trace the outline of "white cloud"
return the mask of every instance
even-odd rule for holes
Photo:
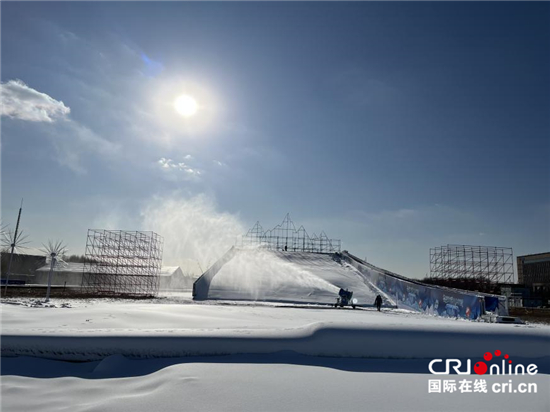
[[[184,162],[180,162],[167,158],[162,157],[157,161],[157,165],[161,168],[160,169],[166,173],[175,172],[181,172],[181,176],[185,180],[198,179],[202,175],[202,171],[196,168],[190,166]]]
[[[46,122],[51,123],[59,119],[66,118],[70,112],[70,108],[64,105],[63,101],[58,101],[46,94],[38,91],[28,86],[20,80],[16,79],[0,84],[1,98],[2,103],[1,108],[1,115],[28,121],[39,122]]]
[[[78,174],[87,172],[82,163],[82,155],[95,152],[105,158],[119,153],[119,145],[112,142],[100,136],[86,126],[69,118],[70,110],[62,101],[58,101],[46,94],[33,89],[20,80],[16,79],[0,84],[1,90],[1,115],[16,119],[38,123],[48,124],[41,130],[50,138],[57,153],[56,159],[58,163],[69,168]]]

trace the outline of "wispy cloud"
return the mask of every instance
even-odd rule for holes
[[[48,95],[40,92],[28,86],[21,80],[16,79],[0,84],[1,100],[1,115],[27,121],[51,123],[59,119],[64,118],[69,115],[70,109],[61,101],[56,100]]]
[[[162,157],[156,162],[159,168],[166,173],[176,172],[180,172],[181,174],[179,177],[183,178],[184,180],[199,179],[202,173],[202,171],[196,168],[192,167],[186,163],[182,161],[177,161],[167,158]],[[169,176],[172,178],[174,176]]]
[[[45,135],[49,136],[57,153],[56,159],[58,163],[69,168],[77,173],[86,173],[85,169],[81,162],[81,156],[86,153],[97,153],[105,157],[114,155],[119,152],[119,146],[100,136],[88,127],[70,118],[71,109],[61,101],[55,99],[48,95],[30,87],[21,80],[15,79],[1,84],[1,94],[2,100],[1,115],[14,119],[46,124],[43,130]]]
[[[58,123],[55,128],[48,131],[51,136],[52,143],[55,148],[58,155],[56,159],[58,163],[69,168],[76,173],[86,173],[86,169],[82,163],[82,157],[87,154],[92,153],[98,154],[105,159],[112,159],[120,154],[120,145],[112,142],[100,136],[88,127],[69,119]]]

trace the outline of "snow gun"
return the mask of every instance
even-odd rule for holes
[[[352,308],[355,309],[356,305],[355,306],[356,301],[354,298],[352,301],[353,292],[348,290],[340,289],[339,293],[339,297],[336,300],[335,308],[347,306],[351,304]]]

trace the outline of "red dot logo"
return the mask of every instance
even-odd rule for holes
[[[503,358],[508,359],[509,357],[509,355],[507,354],[503,356],[505,357]]]
[[[483,362],[477,362],[474,366],[474,372],[479,375],[482,375],[486,373],[488,368],[487,369],[487,365]]]
[[[498,356],[497,357],[501,355],[501,351],[500,350],[496,350],[494,354],[496,355],[494,356]]]
[[[493,357],[491,353],[490,352],[486,352],[483,357],[485,357],[483,358],[487,361],[490,361],[492,358]]]

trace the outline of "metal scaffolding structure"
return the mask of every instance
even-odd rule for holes
[[[314,233],[310,237],[302,225],[297,230],[288,213],[281,224],[277,225],[272,229],[265,231],[258,221],[245,235],[239,237],[236,243],[237,247],[245,248],[250,247],[259,247],[272,250],[281,250],[316,253],[331,253],[340,252],[341,246],[341,240],[333,239],[329,239],[323,230],[319,236]]]
[[[437,279],[453,279],[472,280],[482,283],[511,283],[514,281],[513,254],[512,248],[504,247],[460,245],[449,245],[438,247],[430,249],[430,277]]]
[[[82,280],[82,290],[86,293],[96,295],[121,296],[154,296],[158,293],[163,249],[163,238],[155,232],[111,230],[100,230],[90,229],[87,234],[86,255]]]

